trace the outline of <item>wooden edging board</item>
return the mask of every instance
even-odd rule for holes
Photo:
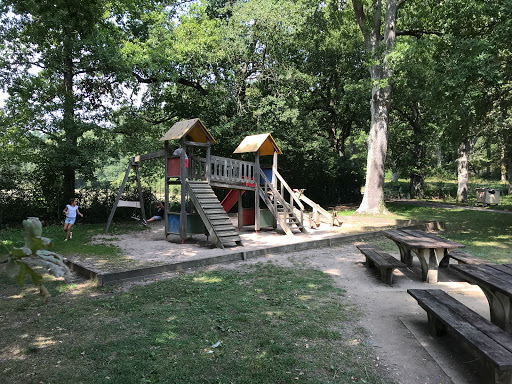
[[[66,259],[65,262],[72,271],[88,279],[96,279],[97,286],[101,286],[127,280],[150,276],[168,272],[175,272],[182,271],[187,269],[235,261],[246,260],[252,258],[279,253],[286,253],[311,249],[333,247],[344,243],[357,241],[382,236],[381,230],[371,232],[361,233],[350,235],[340,235],[323,239],[306,241],[298,243],[250,250],[229,253],[222,255],[212,257],[155,266],[145,267],[122,271],[104,273],[90,269],[79,262]],[[400,227],[402,229],[439,230],[444,228],[444,222],[435,221],[431,222],[424,222],[410,226]]]

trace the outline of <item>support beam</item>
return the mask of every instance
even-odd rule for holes
[[[142,220],[146,220],[144,204],[143,193],[141,184],[139,168],[137,164],[134,164],[133,166],[136,174],[136,178],[138,190],[140,204],[141,214]]]
[[[138,163],[145,160],[149,160],[151,159],[163,157],[165,156],[165,151],[163,150],[161,150],[156,152],[140,155],[134,157],[133,160],[134,163]]]
[[[260,200],[259,191],[261,187],[260,184],[260,153],[259,148],[255,156],[254,174],[255,194],[255,230],[256,232],[260,230]]]
[[[164,207],[165,213],[164,211],[165,229],[166,238],[167,240],[167,235],[169,232],[169,224],[168,220],[169,204],[169,193],[168,170],[169,148],[169,142],[167,139],[164,143],[165,161],[165,175],[164,179],[165,189],[165,198]]]
[[[186,171],[185,162],[186,147],[184,138],[182,138],[181,143],[181,148],[182,150],[180,156],[180,170],[181,192],[181,201],[180,224],[180,236],[183,243],[187,236],[187,223],[186,200],[186,189],[187,175]]]
[[[130,159],[123,181],[121,185],[115,201],[108,219],[105,229],[105,233],[107,233],[118,205],[120,199],[123,192],[131,169],[133,164],[133,159]]]
[[[238,195],[238,227],[239,231],[242,229],[243,225],[243,212],[242,195],[242,191],[240,190],[237,191]]]

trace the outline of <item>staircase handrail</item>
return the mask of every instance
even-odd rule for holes
[[[273,206],[269,199],[268,198],[267,191],[269,188],[272,192],[274,196],[274,198],[279,198],[281,201],[282,205],[286,208],[288,212],[292,211],[292,207],[290,207],[289,203],[286,202],[284,198],[271,182],[269,180],[266,175],[262,172],[260,175],[261,177],[264,181],[264,188],[258,188],[260,192],[260,196],[264,199],[266,203],[269,208],[272,207],[272,210],[274,210]]]
[[[300,209],[302,211],[304,210],[304,206],[300,200],[295,194],[291,188],[288,185],[284,179],[279,173],[276,169],[273,172],[274,175],[281,183],[288,192]]]

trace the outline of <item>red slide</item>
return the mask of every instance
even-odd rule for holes
[[[226,197],[225,197],[221,203],[225,211],[225,212],[229,212],[230,209],[237,203],[238,199],[238,191],[236,190],[230,190]],[[241,190],[242,195],[243,195],[245,191]]]

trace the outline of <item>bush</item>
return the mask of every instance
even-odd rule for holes
[[[58,194],[54,196],[45,197],[35,189],[26,188],[9,191],[0,191],[0,228],[11,226],[17,226],[28,217],[37,217],[46,224],[56,224],[62,222],[65,216],[62,212],[65,206],[63,197]],[[118,192],[118,189],[108,188],[86,187],[76,191],[76,197],[79,202],[80,211],[84,214],[84,221],[90,223],[106,223]],[[143,195],[146,214],[153,211],[153,207],[157,199],[148,188],[143,188]],[[138,201],[138,188],[127,187],[121,196],[121,200]],[[115,218],[129,218],[135,209],[121,208],[116,210]]]

